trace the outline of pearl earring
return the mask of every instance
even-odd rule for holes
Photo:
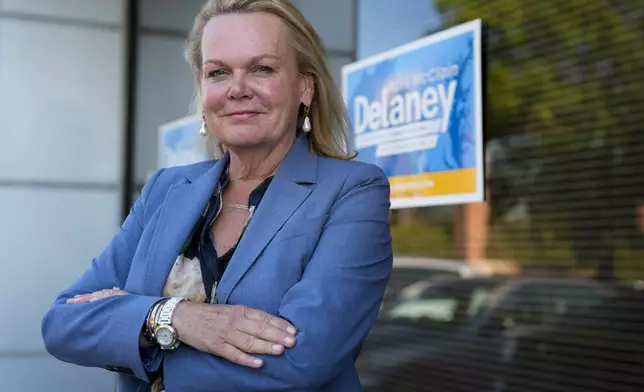
[[[208,132],[205,120],[205,115],[202,114],[202,122],[201,126],[199,130],[199,134],[202,136],[207,136],[208,134]]]
[[[309,116],[310,108],[307,106],[305,106],[304,113],[305,117],[302,128],[305,133],[306,133],[310,132],[312,128]]]

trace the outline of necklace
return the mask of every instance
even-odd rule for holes
[[[241,204],[233,204],[228,208],[236,209],[247,210],[249,209],[248,206]]]

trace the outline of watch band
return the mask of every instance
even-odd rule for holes
[[[175,309],[178,303],[185,299],[181,297],[173,297],[168,300],[164,303],[161,308],[157,320],[157,325],[171,325],[172,317]]]
[[[180,341],[177,332],[172,325],[172,317],[178,303],[179,303],[185,298],[178,297],[174,297],[164,301],[160,307],[154,333],[155,339],[161,350],[174,350],[180,345]]]

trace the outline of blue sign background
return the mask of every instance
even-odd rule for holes
[[[366,96],[370,101],[379,99],[380,93],[386,82],[396,75],[422,72],[434,67],[446,67],[456,64],[459,68],[459,74],[450,80],[457,80],[454,102],[449,119],[449,125],[447,133],[439,133],[437,145],[430,149],[380,157],[376,156],[377,145],[358,149],[358,159],[379,165],[389,177],[471,168],[476,168],[476,129],[475,93],[474,78],[476,64],[474,60],[474,35],[472,30],[462,34],[415,49],[393,58],[383,60],[375,64],[348,73],[345,78],[345,97],[351,123],[355,126],[356,120],[353,108],[355,97],[359,95]],[[449,82],[449,78],[413,87],[413,90],[421,90],[428,86]],[[399,92],[404,95],[405,90]]]

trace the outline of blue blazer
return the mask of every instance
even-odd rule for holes
[[[217,303],[247,305],[290,320],[298,329],[297,344],[280,356],[262,356],[265,365],[260,369],[242,367],[219,357],[200,352],[184,344],[173,352],[161,352],[158,348],[139,350],[139,336],[146,316],[153,303],[160,299],[165,280],[184,242],[201,214],[227,162],[227,154],[221,160],[159,170],[150,178],[120,229],[80,278],[60,294],[43,318],[42,332],[46,348],[51,355],[63,361],[89,367],[101,367],[118,372],[119,392],[146,391],[150,380],[148,372],[158,369],[163,359],[165,385],[168,391],[245,391],[312,391],[353,392],[362,390],[354,364],[360,348],[376,317],[392,267],[392,249],[389,226],[389,183],[381,169],[371,164],[318,157],[310,152],[304,135],[296,142],[277,172],[219,284],[216,296]],[[65,304],[67,298],[116,286],[130,293],[84,304]]]

